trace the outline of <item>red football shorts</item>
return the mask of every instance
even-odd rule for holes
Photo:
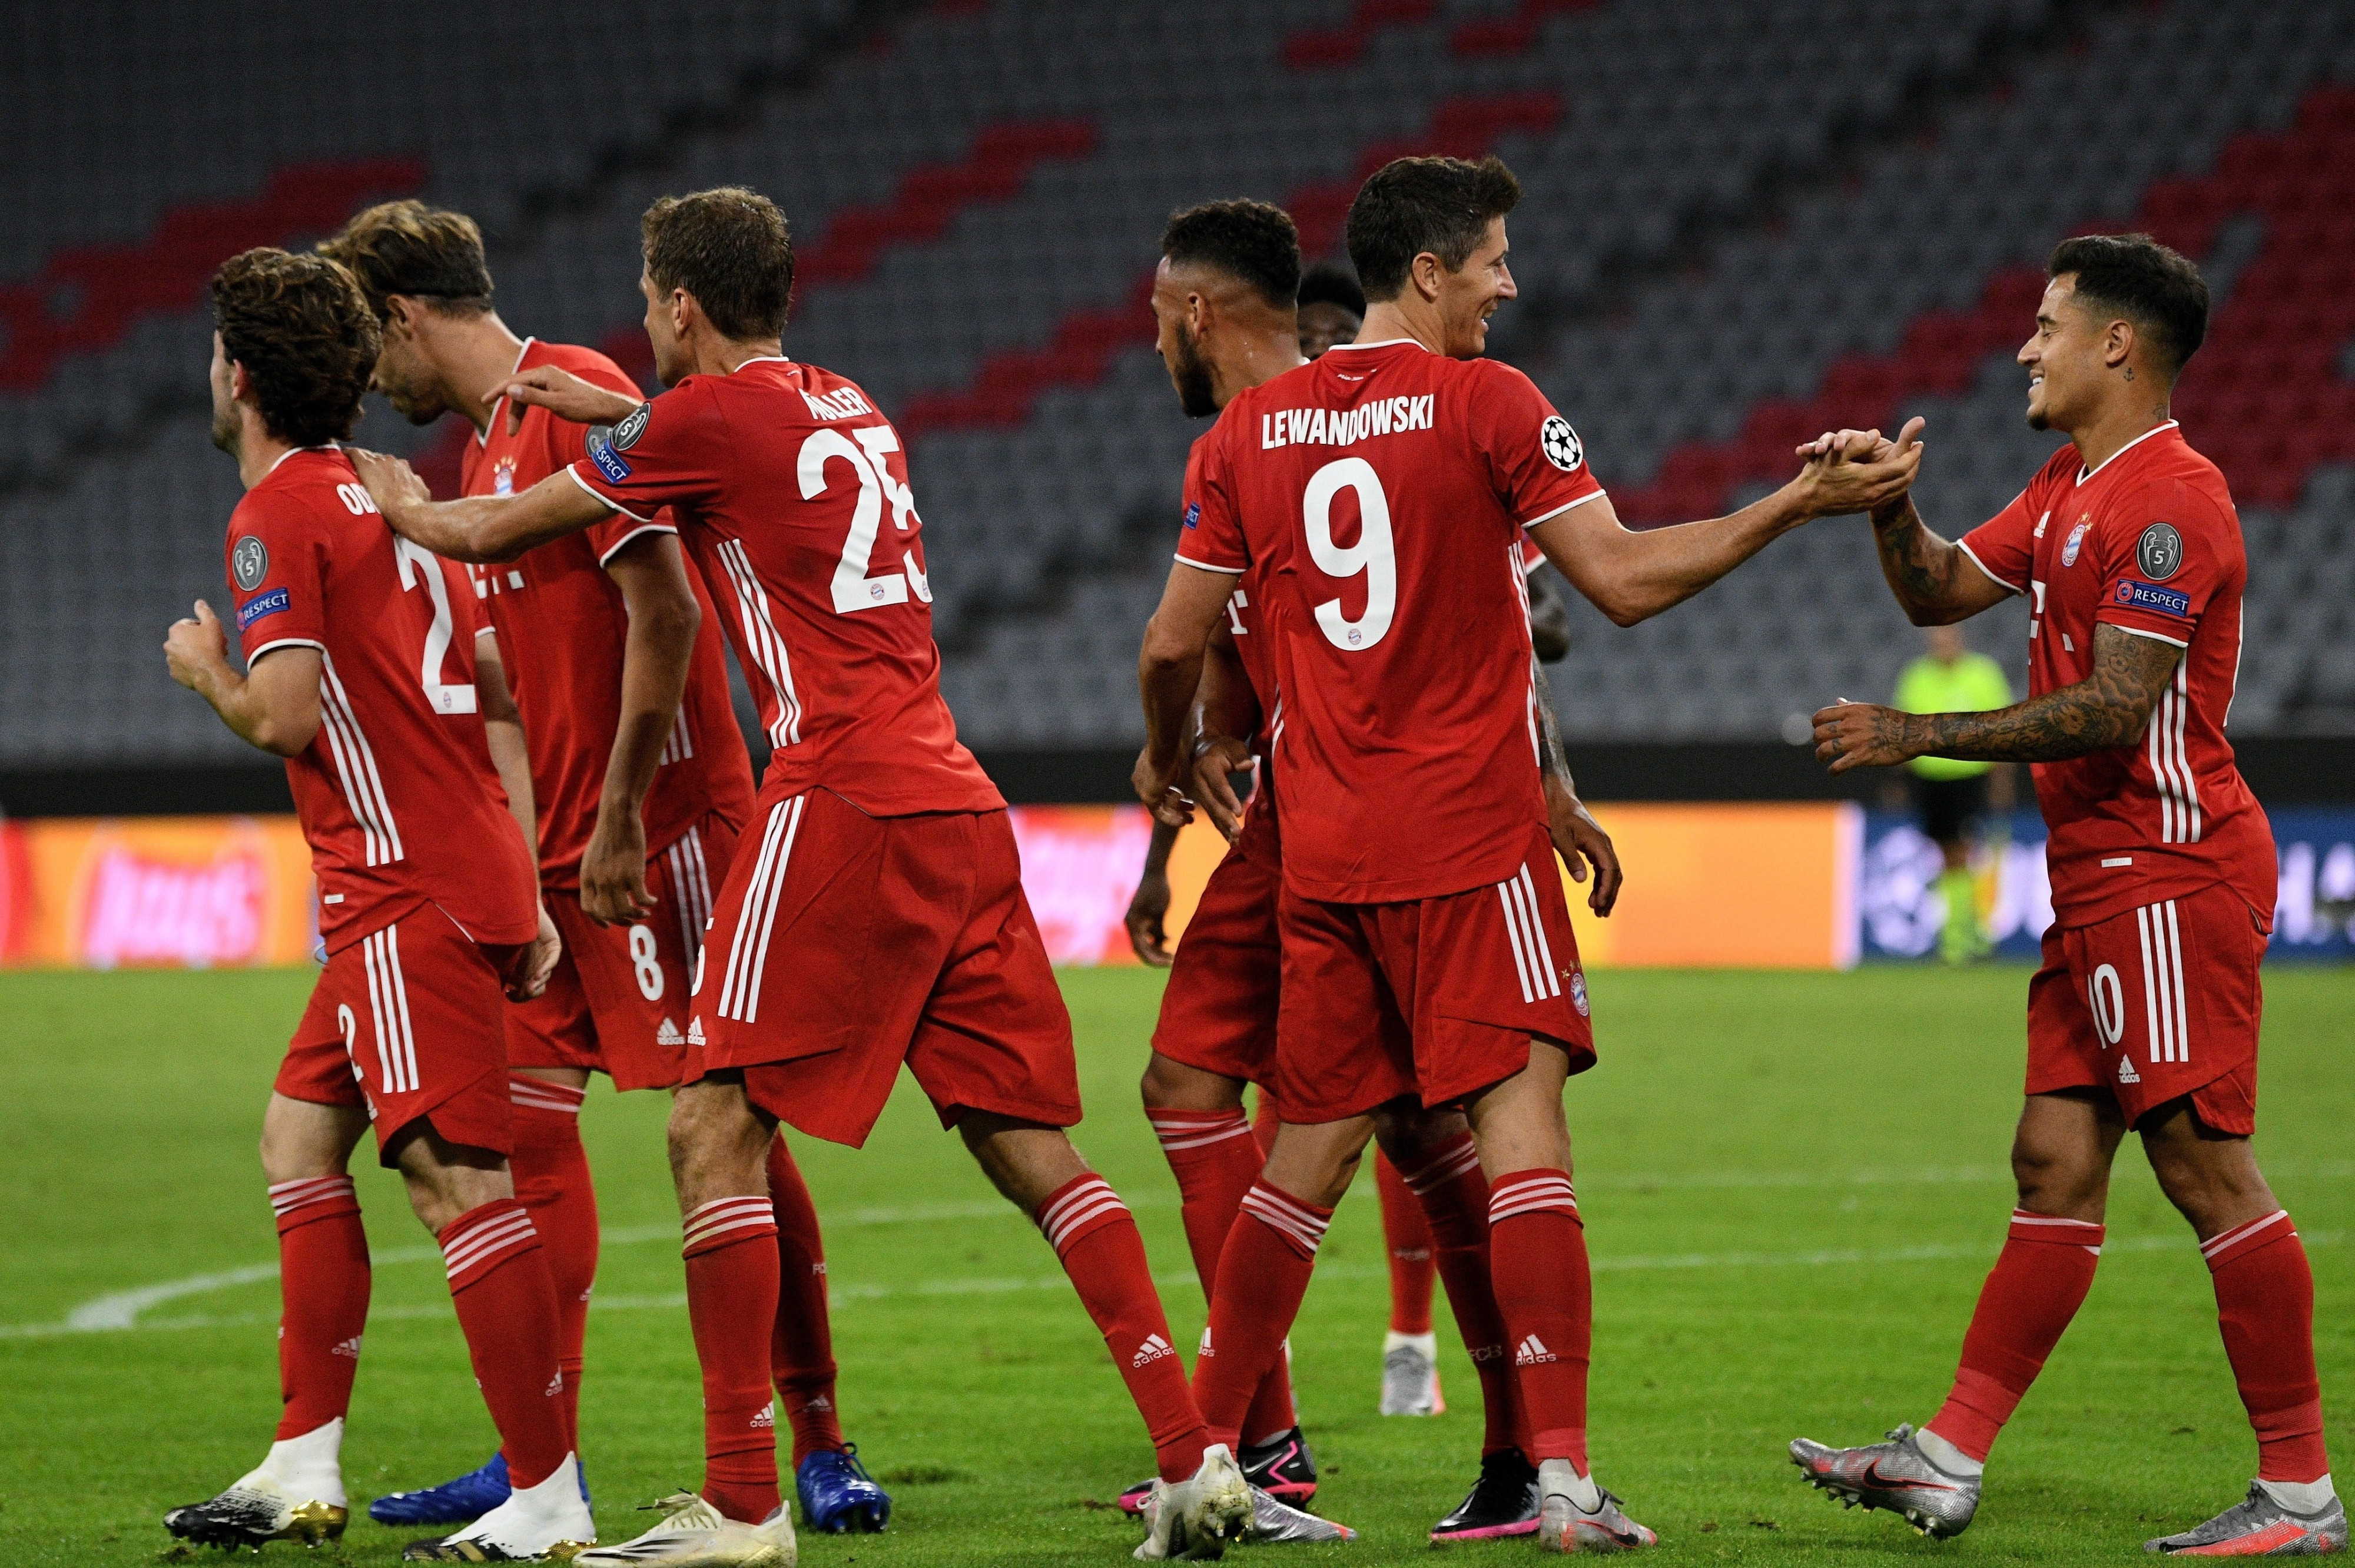
[[[867,1138],[904,1061],[947,1127],[967,1108],[1064,1127],[1081,1119],[1071,1026],[1020,880],[1018,852],[1006,811],[870,817],[831,792],[815,788],[759,810],[725,880],[696,979],[687,1081],[723,1069],[740,1069],[753,1103],[805,1133],[856,1147]]]
[[[573,1068],[606,1072],[618,1090],[671,1087],[680,1082],[686,1057],[685,1032],[695,958],[741,825],[716,810],[647,859],[647,890],[656,912],[644,923],[602,926],[583,912],[577,890],[548,890],[543,900],[564,941],[564,953],[541,997],[506,1007],[506,1029],[510,1066]]]
[[[286,1097],[327,1104],[368,1107],[381,1152],[403,1129],[422,1118],[447,1142],[507,1154],[511,1148],[502,1013],[506,1005],[501,977],[524,957],[525,946],[479,944],[431,902],[329,955],[273,1086]]]
[[[2138,908],[2089,926],[2049,929],[2043,940],[2043,963],[2030,989],[2026,1093],[2033,1094],[2083,1087],[2107,1088],[2129,1125],[2169,1101],[2189,1095],[2200,1122],[2219,1133],[2253,1136],[2262,997],[2259,969],[2267,942],[2253,911],[2239,894],[2221,881],[2193,894]]]
[[[1532,824],[1527,859],[1513,877],[1495,885],[1437,898],[1383,904],[1328,903],[1284,893],[1278,908],[1283,946],[1275,1091],[1287,1122],[1317,1123],[1359,1115],[1399,1096],[1414,1093],[1428,1107],[1451,1103],[1522,1071],[1532,1036],[1563,1046],[1575,1073],[1595,1061],[1586,989],[1550,838],[1542,826]]]
[[[1281,973],[1277,915],[1281,867],[1272,848],[1263,854],[1229,853],[1214,869],[1178,943],[1152,1041],[1152,1049],[1167,1058],[1211,1073],[1266,1085],[1273,1076]]]

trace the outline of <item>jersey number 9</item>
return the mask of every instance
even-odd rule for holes
[[[1353,621],[1345,614],[1338,596],[1315,606],[1316,622],[1327,640],[1345,652],[1364,652],[1380,642],[1391,627],[1396,604],[1397,573],[1388,501],[1375,469],[1362,458],[1345,457],[1323,465],[1310,479],[1304,495],[1304,520],[1310,556],[1317,569],[1329,578],[1345,579],[1365,575],[1366,600],[1362,614]],[[1342,547],[1334,540],[1331,512],[1335,499],[1343,489],[1356,492],[1360,519],[1359,540],[1353,546]]]

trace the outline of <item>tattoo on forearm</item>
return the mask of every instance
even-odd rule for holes
[[[1874,537],[1887,579],[1900,598],[1910,605],[1934,606],[1945,604],[1953,593],[1961,552],[1958,548],[1926,528],[1910,496],[1903,499],[1901,509],[1886,522],[1878,517],[1873,517]]]
[[[1532,669],[1540,735],[1540,773],[1557,778],[1565,787],[1571,787],[1571,778],[1548,680],[1541,667],[1533,662]]]
[[[1911,732],[1907,737],[1918,753],[1969,760],[2030,762],[2061,761],[2137,741],[2183,651],[2175,645],[2103,624],[2095,627],[2094,671],[2086,679],[2010,708],[1983,713],[1900,716]]]

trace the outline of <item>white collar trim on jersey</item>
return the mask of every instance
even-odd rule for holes
[[[789,357],[781,354],[776,356],[761,356],[749,358],[735,368],[738,371],[749,365],[766,362],[784,363],[789,364],[793,362]]]
[[[2144,442],[2166,431],[2179,428],[2179,421],[2170,420],[2155,427],[2126,443],[2097,467],[2087,469],[2083,467],[2075,484],[2080,486],[2128,451]]]
[[[477,430],[474,439],[478,447],[486,447],[489,430],[498,418],[506,399],[505,391],[492,407],[485,426]],[[510,371],[510,378],[520,371],[525,358],[537,340],[535,336],[527,336],[521,344],[515,363]]]
[[[1374,343],[1348,343],[1332,345],[1328,350],[1353,349],[1369,349],[1410,344],[1422,347],[1418,340],[1408,337],[1384,340]]]
[[[298,453],[308,452],[328,452],[336,449],[333,443],[291,447],[273,462],[269,470],[265,470],[265,478],[275,472],[276,468],[288,459]]]

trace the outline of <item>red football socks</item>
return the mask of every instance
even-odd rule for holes
[[[2222,1334],[2235,1380],[2259,1443],[2259,1479],[2307,1484],[2328,1472],[2313,1340],[2314,1285],[2307,1254],[2286,1211],[2277,1211],[2203,1242],[2201,1250],[2211,1270]]]
[[[514,1199],[498,1199],[468,1211],[438,1232],[451,1292],[478,1383],[501,1438],[512,1484],[519,1489],[538,1485],[553,1473],[575,1447],[562,1397],[564,1383],[558,1363],[558,1315],[554,1285],[529,1213]]]
[[[2090,1290],[2105,1235],[2103,1224],[2015,1210],[2005,1246],[1983,1287],[1965,1339],[1959,1366],[1951,1392],[1926,1427],[1974,1459],[1984,1463],[2000,1429],[2013,1413]]]
[[[1450,1307],[1467,1352],[1481,1381],[1485,1422],[1483,1456],[1515,1447],[1527,1451],[1530,1437],[1508,1348],[1510,1341],[1496,1297],[1492,1276],[1488,1217],[1489,1192],[1472,1136],[1465,1132],[1433,1151],[1401,1179],[1419,1202],[1431,1228],[1436,1268],[1445,1282]]]
[[[586,1321],[599,1256],[600,1232],[593,1181],[579,1134],[579,1115],[585,1090],[511,1072],[509,1082],[514,1147],[509,1159],[517,1200],[525,1206],[539,1236],[555,1290],[559,1317],[559,1349],[569,1427],[576,1433]]]
[[[346,1414],[365,1328],[371,1286],[370,1261],[353,1181],[348,1174],[271,1184],[268,1192],[276,1218],[281,1256],[282,1311],[279,1343],[282,1410],[274,1437],[281,1442],[301,1436]]]
[[[1212,1443],[1223,1443],[1239,1452],[1242,1424],[1253,1393],[1270,1368],[1281,1360],[1283,1341],[1295,1317],[1313,1267],[1313,1258],[1334,1212],[1306,1203],[1261,1179],[1246,1194],[1221,1255],[1206,1331],[1196,1365],[1194,1390]]]
[[[764,1520],[780,1503],[772,1390],[772,1342],[778,1313],[780,1253],[772,1201],[766,1193],[715,1199],[694,1209],[685,1219],[683,1245],[690,1319],[702,1377],[707,1457],[703,1499],[727,1518],[755,1524]]]
[[[1395,1333],[1419,1335],[1433,1332],[1432,1312],[1435,1262],[1433,1232],[1417,1199],[1389,1158],[1376,1150],[1375,1171],[1389,1264],[1391,1289],[1390,1329]]]
[[[1241,1111],[1198,1112],[1148,1108],[1146,1113],[1178,1185],[1181,1197],[1181,1219],[1206,1300],[1213,1297],[1219,1257],[1243,1199],[1258,1177],[1264,1157]],[[1278,1356],[1261,1383],[1242,1421],[1242,1431],[1255,1438],[1273,1436],[1297,1424],[1294,1397],[1284,1357]]]
[[[1492,1289],[1509,1339],[1529,1434],[1523,1451],[1532,1463],[1566,1458],[1582,1477],[1589,1473],[1586,1440],[1588,1374],[1592,1332],[1592,1277],[1582,1223],[1569,1176],[1560,1169],[1540,1168],[1504,1175],[1493,1186],[1488,1205]]]
[[[1148,1429],[1162,1479],[1182,1481],[1198,1470],[1206,1444],[1202,1421],[1169,1335],[1165,1313],[1155,1289],[1143,1244],[1129,1211],[1107,1183],[1090,1172],[1053,1190],[1039,1206],[1035,1221],[1056,1252],[1084,1307],[1101,1333]]]
[[[778,1309],[771,1348],[772,1376],[792,1431],[792,1460],[795,1469],[814,1451],[840,1451],[845,1445],[836,1398],[837,1365],[832,1352],[826,1272],[818,1219],[808,1189],[781,1131],[770,1146],[767,1174],[780,1261]]]

